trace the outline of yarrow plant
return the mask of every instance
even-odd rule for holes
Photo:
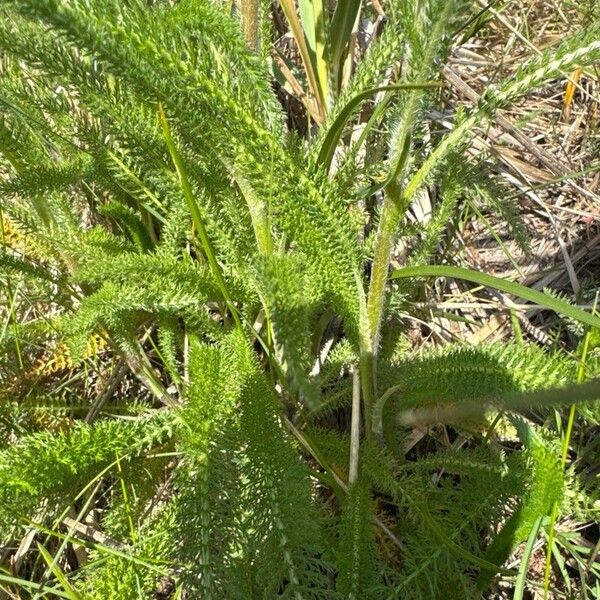
[[[1,368],[0,536],[4,545],[2,587],[24,598],[474,598],[485,594],[499,577],[513,582],[524,576],[504,564],[518,544],[534,538],[553,512],[593,502],[564,467],[556,434],[527,415],[531,407],[548,412],[551,406],[596,399],[597,383],[584,384],[573,358],[519,342],[471,347],[456,344],[410,352],[405,321],[425,277],[455,277],[515,294],[595,329],[600,319],[553,296],[459,267],[430,263],[461,199],[469,195],[499,211],[520,243],[527,245],[522,225],[482,166],[465,157],[473,130],[493,118],[494,112],[565,72],[600,60],[599,27],[579,32],[519,68],[472,107],[460,107],[446,136],[426,136],[428,113],[440,101],[441,69],[460,30],[474,17],[473,7],[464,0],[391,1],[368,48],[357,46],[358,24],[375,13],[361,2],[283,1],[242,1],[234,12],[229,3],[206,0],[4,0],[0,8],[0,276],[4,299]],[[416,427],[441,422],[475,437],[471,446],[406,457],[407,440]],[[404,216],[424,188],[437,188],[439,198],[429,224],[414,230]],[[273,47],[273,11],[288,24],[298,53],[294,61]],[[288,89],[308,123],[304,133],[293,130],[279,100]],[[514,430],[518,442],[509,453],[494,442],[489,414]],[[411,250],[401,268],[393,268],[398,238],[411,238]],[[66,369],[71,375],[64,386],[56,374]]]

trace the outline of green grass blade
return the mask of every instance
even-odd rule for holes
[[[11,585],[19,586],[23,588],[39,591],[58,597],[67,599],[68,600],[72,600],[72,596],[58,589],[43,585],[41,587],[38,583],[20,578],[0,573],[0,582],[4,582]]]
[[[39,543],[37,543],[38,549],[51,571],[61,585],[70,600],[83,600],[83,597],[73,588],[60,568],[56,563],[55,560],[44,546]]]
[[[417,277],[449,277],[469,281],[505,292],[540,305],[595,328],[600,328],[600,318],[571,305],[564,301],[520,284],[465,268],[442,265],[420,266],[400,268],[392,272],[390,279]]]
[[[519,571],[515,583],[515,588],[513,596],[513,600],[522,600],[525,586],[529,561],[542,521],[542,517],[538,517],[532,528],[525,547],[519,568]]]
[[[317,163],[324,166],[328,170],[330,167],[336,147],[343,133],[345,127],[354,110],[364,101],[376,93],[383,91],[393,91],[413,89],[424,89],[440,87],[441,83],[431,82],[416,83],[382,86],[369,89],[355,95],[346,104],[330,127],[325,137],[317,158]],[[385,185],[384,181],[381,186]]]
[[[544,586],[543,596],[544,600],[548,598],[550,582],[552,550],[554,546],[555,526],[558,510],[558,503],[555,502],[552,509],[548,531],[548,542],[545,565],[543,586]],[[562,443],[561,460],[561,469],[564,471],[566,465],[576,412],[576,404],[574,403],[571,407]],[[577,382],[581,384],[584,380],[587,356],[590,346],[590,342],[592,330],[588,330],[585,336],[581,349],[581,358],[577,372]]]
[[[164,562],[151,557],[139,556],[133,554],[131,547],[125,546],[125,550],[120,550],[111,546],[90,540],[71,536],[48,528],[39,523],[30,520],[30,525],[40,532],[47,534],[60,540],[67,540],[71,544],[85,548],[89,550],[95,550],[107,555],[130,560],[136,564],[151,570],[163,576],[168,575],[170,567]],[[0,574],[0,581],[2,576]]]
[[[346,0],[337,2],[331,22],[329,34],[329,41],[331,60],[331,64],[333,71],[336,75],[335,79],[337,84],[337,75],[345,48],[347,47],[357,18],[361,9],[362,0]]]
[[[293,0],[280,0],[280,5],[284,13],[297,44],[306,74],[309,87],[313,97],[316,102],[320,119],[324,119],[325,107],[321,99],[320,88],[317,77],[318,76],[314,67],[303,26],[298,17],[295,4]]]
[[[327,52],[327,38],[326,34],[327,30],[328,11],[325,0],[298,0],[301,22],[308,45],[309,53],[316,77],[321,104],[326,110],[329,100],[329,68]]]
[[[158,103],[159,118],[163,129],[164,137],[170,154],[178,174],[183,194],[191,214],[193,222],[212,273],[231,313],[237,326],[241,328],[241,324],[238,313],[229,294],[221,269],[218,263],[203,220],[200,210],[187,174],[184,162],[176,146],[170,130],[162,104]]]

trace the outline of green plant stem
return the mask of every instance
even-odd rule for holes
[[[405,90],[420,90],[433,89],[441,87],[440,82],[413,82],[415,83],[400,84],[381,86],[370,88],[359,93],[354,96],[345,104],[332,124],[331,124],[323,141],[317,159],[317,163],[324,166],[327,171],[330,167],[336,150],[350,118],[364,100],[369,98],[379,92],[389,92],[383,100],[379,103],[375,109],[376,113],[375,120],[379,114],[385,107],[394,92]],[[365,127],[356,146],[359,148],[368,130],[368,127]],[[392,179],[394,175],[393,169],[389,179]],[[387,184],[387,181],[382,184]]]
[[[89,494],[81,509],[78,512],[75,520],[78,522],[82,522],[89,511],[92,503],[102,483],[99,477],[94,488]],[[45,584],[51,572],[53,572],[53,568],[58,562],[61,556],[65,551],[68,545],[69,538],[65,538],[61,542],[57,550],[55,550],[53,562],[48,564],[48,568],[45,572],[39,584]],[[72,527],[69,527],[68,532],[68,536],[71,536],[74,532]],[[44,544],[48,544],[50,541],[50,536],[46,536]],[[68,509],[63,514],[65,518],[69,511]],[[60,523],[55,521],[54,526],[58,527]],[[81,496],[85,493],[82,491]],[[86,486],[86,489],[90,486]]]
[[[550,579],[551,563],[552,549],[554,545],[555,531],[555,527],[558,509],[558,503],[554,501],[550,516],[550,520],[548,538],[548,545],[546,553],[544,573],[544,579],[543,586],[544,590],[543,599],[547,600],[548,598]]]
[[[313,441],[308,436],[306,433],[302,432],[288,419],[284,417],[284,425],[325,471],[325,473],[315,474],[315,477],[323,476],[322,480],[327,482],[335,493],[341,498],[347,495],[349,490],[349,484],[343,481],[328,462],[324,455]],[[400,548],[403,547],[393,532],[375,515],[371,515],[371,521],[378,526],[393,543]]]
[[[194,225],[213,275],[238,328],[242,330],[242,324],[236,308],[229,293],[220,267],[218,263],[211,243],[196,199],[191,186],[183,160],[174,142],[162,104],[159,101],[158,106],[159,117],[163,130],[164,137],[180,180],[182,191],[191,214]]]
[[[359,372],[354,366],[353,373],[353,387],[352,400],[350,454],[348,483],[351,485],[355,483],[358,478],[359,468],[360,425],[360,379]]]
[[[402,196],[399,185],[396,181],[392,181],[386,188],[386,194],[380,219],[377,234],[367,304],[368,320],[372,346],[376,350],[378,341],[384,304],[386,284],[388,279],[389,263],[393,247],[395,230],[400,217],[406,205]]]
[[[488,443],[497,425],[500,421],[504,414],[501,409],[495,416],[485,433],[484,432],[483,439]]]
[[[167,391],[152,367],[148,358],[143,350],[137,341],[132,344],[128,344],[129,348],[122,353],[128,366],[134,374],[158,400],[167,406],[172,407],[176,406],[176,402]]]
[[[370,340],[372,348],[372,371],[376,373],[376,358],[389,270],[389,266],[394,244],[396,230],[401,217],[408,205],[410,198],[405,195],[401,187],[401,182],[410,153],[411,141],[411,133],[419,101],[427,84],[415,84],[416,88],[412,90],[406,102],[402,123],[395,140],[395,153],[391,160],[389,175],[384,188],[385,194],[375,242],[375,247],[367,303],[367,312]],[[369,398],[374,399],[377,395],[374,375],[371,379],[371,388],[369,392]]]
[[[137,543],[138,539],[137,531],[133,521],[131,505],[128,494],[126,482],[124,477],[118,452],[116,452],[116,466],[122,494],[125,512],[129,529],[131,542],[135,545]]]
[[[40,555],[42,556],[49,568],[48,570],[53,574],[64,590],[70,600],[83,600],[83,597],[72,587],[64,573],[57,563],[57,559],[51,555],[45,547],[38,542],[37,545]],[[40,583],[40,588],[44,588],[43,583]]]
[[[7,299],[9,307],[9,318],[12,326],[14,339],[14,344],[18,362],[20,368],[23,369],[24,365],[19,336],[18,322],[15,307],[18,289],[13,292],[13,290],[10,284],[10,280],[9,278],[6,285],[7,293]]]
[[[387,389],[375,402],[373,406],[373,422],[372,426],[373,432],[378,439],[383,443],[383,410],[388,399],[394,394],[401,391],[404,386],[401,384],[397,384]]]
[[[517,262],[513,257],[511,253],[506,246],[499,235],[496,232],[494,227],[483,214],[473,201],[467,200],[470,207],[476,215],[479,220],[480,220],[502,250],[505,255],[521,278],[525,278],[525,275]]]
[[[363,398],[365,429],[365,434],[368,439],[371,435],[372,429],[372,408],[374,403],[376,386],[375,381],[374,356],[371,350],[361,351],[359,367],[361,390]]]
[[[390,259],[393,247],[396,226],[405,206],[401,201],[401,193],[398,185],[394,179],[386,188],[386,196],[378,228],[366,309],[369,349],[363,348],[361,352],[361,374],[365,419],[367,436],[370,436],[372,427],[372,409],[377,393],[376,377],[377,363],[377,349],[383,311]]]
[[[546,556],[544,574],[544,592],[543,599],[548,600],[551,565],[552,548],[554,544],[555,532],[555,527],[558,511],[558,503],[554,502],[551,513],[550,519],[548,539],[548,546]],[[576,411],[576,404],[574,403],[570,408],[567,424],[562,443],[561,462],[561,470],[565,469],[570,441],[572,434]],[[577,384],[582,383],[585,377],[585,363],[588,353],[591,334],[591,328],[586,334],[584,340],[577,372]]]
[[[368,298],[368,314],[373,350],[376,357],[382,318],[386,287],[397,226],[401,217],[424,179],[420,181],[417,188],[402,189],[402,182],[410,155],[411,143],[411,135],[421,99],[424,93],[423,84],[417,84],[418,88],[411,91],[405,102],[402,119],[394,143],[394,153],[390,161],[390,169],[388,179],[385,184],[385,196],[377,233]],[[437,19],[429,36],[429,40],[423,58],[423,64],[429,69],[435,58],[447,19],[454,8],[454,2],[447,1],[442,15]],[[376,397],[376,389],[372,392]],[[447,138],[453,137],[451,133]]]

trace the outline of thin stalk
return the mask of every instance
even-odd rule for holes
[[[329,477],[332,484],[332,488],[337,495],[342,496],[348,492],[348,486],[340,477],[329,463],[325,456],[307,434],[299,430],[285,415],[283,419],[284,424],[291,433],[317,462]]]
[[[49,564],[40,581],[40,586],[45,585],[53,570],[53,566],[57,565],[60,558],[63,554],[70,539],[64,538],[58,548],[55,552],[53,561]],[[76,516],[76,522],[82,522],[90,510],[91,505],[102,483],[99,477],[96,484]],[[70,526],[68,532],[68,536],[72,536],[73,530]],[[48,535],[45,540],[44,544],[48,544],[50,540]],[[63,513],[66,518],[66,513],[71,509],[68,509]]]
[[[524,550],[515,584],[515,589],[513,597],[513,600],[522,600],[526,581],[529,562],[535,543],[536,538],[541,525],[542,517],[538,517],[533,525]]]
[[[154,370],[147,355],[144,351],[139,341],[122,338],[117,339],[113,336],[115,344],[132,372],[160,402],[169,407],[173,407],[178,404],[167,391]]]
[[[484,441],[489,441],[497,425],[500,421],[504,414],[504,413],[501,409],[494,418],[486,431],[483,436]]]
[[[371,437],[372,421],[372,408],[374,404],[376,396],[376,375],[371,332],[369,325],[367,300],[363,285],[362,279],[358,273],[356,273],[359,309],[359,344],[360,348],[359,361],[359,375],[364,407],[365,435],[367,439]]]
[[[399,384],[390,387],[378,398],[373,407],[373,421],[372,426],[373,432],[382,443],[383,441],[383,410],[388,399],[395,393],[402,391],[404,384]]]
[[[350,446],[349,475],[348,479],[349,485],[354,484],[358,478],[359,460],[360,430],[360,378],[358,369],[354,366],[353,373],[353,385],[352,402],[351,425]]]
[[[64,592],[57,588],[43,585],[41,587],[38,583],[17,577],[0,573],[0,582],[8,583],[9,584],[19,586],[26,589],[29,588],[37,592],[41,592],[70,600],[73,598],[66,592]]]
[[[151,346],[157,357],[163,365],[167,370],[172,378],[174,383],[178,386],[181,384],[181,378],[179,373],[173,372],[169,367],[167,360],[156,343],[154,341],[151,334],[153,332],[150,330],[146,332],[145,337]]]
[[[66,534],[61,533],[56,530],[52,530],[46,527],[40,522],[30,521],[31,526],[41,533],[45,533],[59,540],[68,540],[70,544],[88,549],[97,551],[110,556],[115,556],[133,563],[144,567],[162,575],[168,575],[170,572],[166,564],[161,564],[157,559],[151,558],[147,558],[134,555],[129,547],[102,534],[103,542],[97,542],[95,538],[89,539],[84,539]],[[67,524],[72,524],[71,520],[67,520]],[[0,572],[0,578],[4,577]],[[53,593],[58,594],[55,590]],[[33,584],[37,586],[37,582]]]
[[[17,297],[18,287],[14,292],[10,284],[10,278],[9,278],[6,285],[7,291],[7,298],[9,306],[9,318],[12,326],[14,339],[14,344],[20,369],[24,369],[24,364],[19,336],[18,323],[15,307]]]
[[[387,85],[370,88],[352,96],[339,112],[336,118],[330,125],[321,145],[317,159],[318,163],[323,165],[329,171],[336,150],[343,135],[349,120],[362,102],[380,92],[385,91],[389,92],[383,100],[377,106],[373,114],[367,123],[358,142],[355,146],[355,151],[359,148],[365,135],[377,120],[392,96],[391,92],[398,91],[435,89],[441,87],[440,82],[415,82],[413,83]],[[395,179],[397,169],[402,168],[403,164],[398,165],[398,161],[405,157],[399,156],[392,161],[393,166],[387,179],[383,182],[381,187],[385,187],[389,181]],[[398,135],[399,143],[405,143],[406,132]]]
[[[131,506],[123,472],[118,452],[116,452],[116,464],[123,500],[126,517],[130,532],[130,537],[132,544],[136,544],[138,538],[132,515]]]
[[[290,420],[284,417],[284,424],[292,434],[317,462],[325,472],[326,478],[329,484],[337,496],[341,497],[347,494],[349,490],[349,486],[340,478],[333,468],[328,462],[324,455],[312,440],[304,433],[297,429]],[[377,516],[373,515],[369,519],[382,530],[397,547],[402,548],[402,544],[398,539],[382,521]],[[319,473],[314,475],[318,477]]]
[[[124,174],[134,182],[138,187],[151,201],[155,205],[162,211],[165,212],[165,206],[151,189],[146,186],[143,182],[127,165],[115,152],[109,150],[106,155],[122,170]],[[164,223],[166,222],[165,218],[159,213],[152,211],[152,215],[159,219]]]
[[[167,406],[174,407],[177,403],[166,390],[154,372],[151,366],[147,361],[147,357],[135,356],[129,355],[125,359],[129,367],[136,376],[158,400]]]
[[[544,574],[544,589],[543,600],[548,600],[550,577],[552,549],[554,544],[555,532],[555,527],[558,510],[558,502],[555,501],[552,508],[549,527],[548,544],[546,555]],[[570,441],[572,434],[577,405],[573,403],[570,408],[567,424],[563,439],[561,458],[561,470],[564,471],[566,464]],[[589,348],[589,344],[592,330],[589,329],[584,339],[581,355],[581,359],[578,366],[577,375],[577,383],[581,384],[585,377],[585,363]],[[596,297],[595,306],[598,298]]]
[[[242,330],[242,324],[236,308],[227,289],[220,265],[218,263],[211,243],[196,199],[191,186],[183,160],[174,142],[165,114],[162,103],[158,102],[158,108],[159,116],[166,142],[180,180],[183,194],[191,214],[193,222],[212,273],[238,328]]]
[[[46,548],[38,542],[37,547],[40,554],[48,566],[48,568],[62,587],[70,600],[83,600],[83,598],[71,585],[61,568],[57,563],[56,557],[55,559]],[[44,587],[41,583],[39,587]],[[45,590],[40,589],[40,593]]]
[[[558,503],[554,501],[552,508],[550,518],[548,541],[548,545],[546,554],[544,574],[544,583],[543,585],[544,589],[543,600],[547,600],[548,598],[550,578],[552,549],[554,545],[555,533],[555,527],[558,509]]]
[[[496,232],[493,225],[489,221],[472,201],[468,200],[468,203],[470,207],[497,243],[506,257],[510,262],[521,278],[525,279],[525,275],[517,262],[513,257],[511,253],[506,246],[499,235]]]
[[[366,430],[366,435],[370,437],[372,425],[372,407],[378,394],[376,381],[377,365],[377,351],[385,297],[386,286],[389,274],[389,264],[393,248],[396,226],[406,205],[399,199],[401,195],[398,183],[394,180],[386,187],[386,195],[377,233],[366,310],[366,317],[368,328],[368,347],[361,348],[361,372]]]
[[[403,201],[398,181],[393,181],[386,187],[386,194],[376,236],[375,248],[367,304],[367,311],[371,343],[376,352],[379,336],[384,304],[386,284],[388,279],[389,265],[394,243],[396,227],[406,205]]]
[[[365,434],[368,439],[371,435],[372,423],[372,407],[374,402],[376,385],[375,384],[375,360],[372,352],[361,353],[359,367],[360,371],[361,389],[363,397],[364,408]]]

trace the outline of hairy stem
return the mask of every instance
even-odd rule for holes
[[[259,16],[259,0],[240,0],[240,6],[242,18],[242,26],[245,39],[251,49],[255,51],[259,50],[259,28],[258,24]]]
[[[392,181],[386,189],[386,194],[376,236],[375,248],[367,305],[368,322],[372,345],[375,355],[378,343],[384,304],[386,284],[388,278],[389,264],[393,248],[396,226],[406,205],[402,196],[399,185],[396,181]]]
[[[353,387],[352,402],[351,425],[350,455],[349,464],[349,474],[348,481],[350,485],[354,484],[358,478],[359,462],[360,428],[360,379],[358,370],[355,366],[353,370]]]

